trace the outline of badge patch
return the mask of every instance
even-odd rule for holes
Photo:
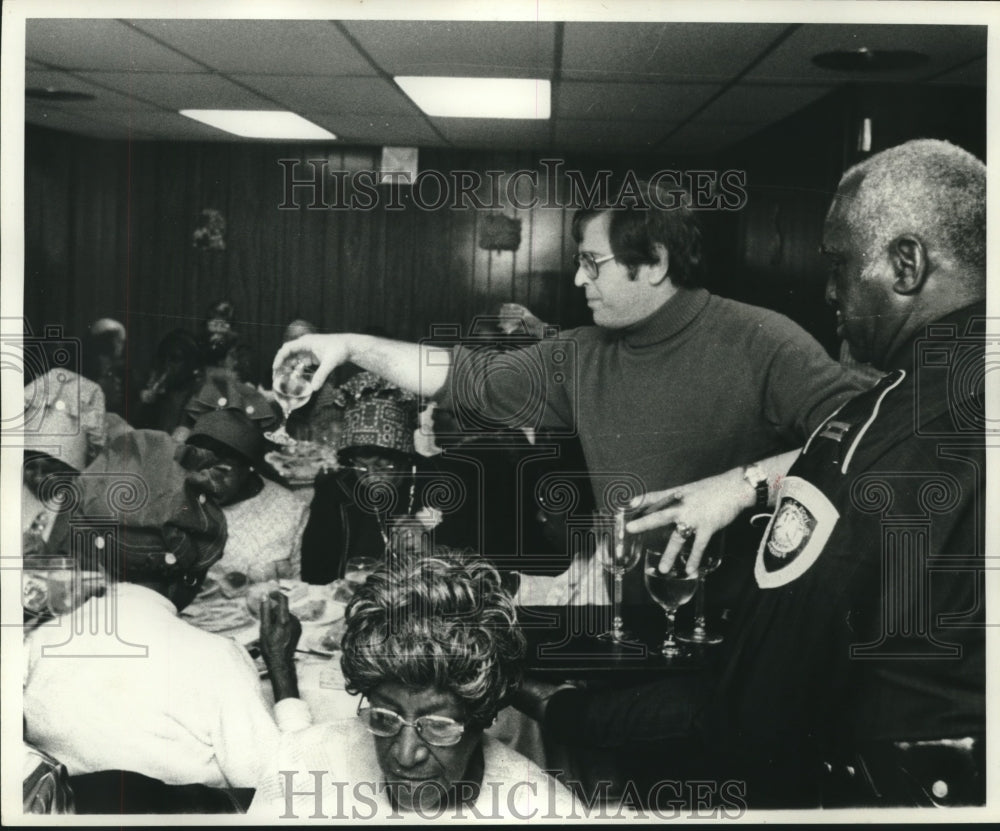
[[[803,575],[818,558],[839,518],[839,513],[826,496],[808,481],[792,475],[783,480],[777,498],[777,508],[769,523],[759,548],[755,565],[755,577],[760,588],[772,588],[785,585]]]

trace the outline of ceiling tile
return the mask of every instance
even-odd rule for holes
[[[504,148],[538,148],[547,146],[550,134],[549,121],[513,119],[488,119],[436,118],[431,120],[444,137],[456,146],[463,147],[477,147],[492,146]]]
[[[78,113],[67,112],[58,108],[26,101],[25,118],[28,123],[90,137],[114,140],[128,139],[128,131],[119,125],[99,117],[93,120]],[[153,134],[135,132],[132,138],[151,139]]]
[[[147,37],[121,21],[106,19],[46,19],[34,18],[26,22],[26,54],[33,60],[68,69],[118,71],[132,70],[185,72],[201,70],[197,64]]]
[[[281,74],[367,75],[376,74],[370,65],[330,22],[325,20],[302,21],[298,20],[141,20],[135,26],[212,68],[226,72]]]
[[[785,28],[785,24],[641,23],[616,24],[598,23],[566,23],[564,35],[562,77],[575,80],[664,79],[693,82],[725,81],[740,72],[777,38]]]
[[[716,92],[719,86],[712,84],[643,84],[583,82],[573,82],[563,81],[558,84],[556,99],[556,116],[583,119],[611,118],[633,120],[679,120],[695,109]]]
[[[676,123],[644,121],[618,121],[575,119],[557,119],[555,126],[554,144],[557,149],[586,147],[595,149],[616,148],[625,148],[640,150],[652,148]]]
[[[665,152],[688,153],[712,153],[726,148],[758,132],[762,127],[757,124],[737,124],[733,125],[695,123],[686,125],[671,135],[657,148]]]
[[[933,79],[932,84],[956,84],[986,87],[986,61],[985,57],[964,65],[959,68],[941,75]]]
[[[81,73],[82,77],[152,102],[165,109],[176,110],[187,108],[218,109],[276,109],[275,105],[263,97],[258,96],[221,76],[209,73],[193,74],[139,73]]]
[[[117,126],[123,133],[122,137],[126,137],[128,129],[141,133],[149,133],[165,140],[218,140],[235,142],[248,140],[185,117],[173,112],[157,110],[155,111],[133,112],[112,111],[93,113],[91,115],[105,120],[107,124]]]
[[[384,71],[391,75],[405,75],[479,77],[551,78],[553,72],[555,23],[507,22],[381,21],[346,21],[343,25]]]
[[[698,122],[769,124],[782,119],[827,94],[833,88],[826,86],[764,86],[740,84],[729,89],[696,116]]]
[[[366,144],[378,146],[389,145],[429,145],[438,146],[447,144],[431,128],[423,117],[419,117],[387,115],[383,116],[304,111],[300,115],[315,123],[324,127],[337,135],[339,140],[353,144]]]
[[[949,68],[969,57],[986,54],[986,26],[882,25],[808,24],[799,29],[747,75],[745,80],[808,83],[915,81]],[[909,50],[925,53],[931,58],[929,62],[913,69],[865,73],[827,70],[812,64],[813,55],[829,51],[862,49]]]
[[[155,109],[152,104],[142,100],[138,94],[133,97],[103,87],[65,72],[49,71],[27,71],[26,76],[26,88],[50,88],[85,93],[95,96],[93,101],[64,102],[64,106],[84,111],[91,108],[128,110],[137,109]],[[125,73],[127,78],[132,73]]]
[[[372,115],[402,115],[413,116],[418,113],[416,106],[391,82],[375,77],[288,76],[282,75],[232,75],[232,77],[296,112],[311,110],[332,113],[356,113]]]

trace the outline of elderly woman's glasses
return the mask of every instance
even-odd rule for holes
[[[377,707],[360,707],[357,714],[372,735],[385,738],[396,736],[404,726],[412,726],[423,741],[434,746],[453,746],[461,740],[465,728],[463,724],[447,716],[429,715],[421,716],[412,721],[408,721],[394,711]]]
[[[615,258],[615,254],[611,254],[598,257],[589,252],[578,252],[573,258],[578,267],[583,269],[589,278],[595,280],[598,278],[601,265]]]

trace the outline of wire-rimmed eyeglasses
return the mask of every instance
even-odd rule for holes
[[[583,269],[589,278],[595,280],[598,278],[601,265],[615,258],[616,254],[611,254],[600,256],[596,256],[589,252],[580,252],[572,256],[578,267]]]
[[[357,715],[373,735],[385,738],[396,736],[404,726],[411,726],[421,739],[430,745],[443,747],[455,745],[460,741],[464,733],[465,725],[447,716],[431,715],[420,716],[412,721],[407,720],[394,711],[383,708],[359,706]]]

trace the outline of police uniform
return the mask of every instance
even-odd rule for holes
[[[983,388],[985,303],[981,302],[941,318],[890,357],[888,372],[875,387],[845,404],[815,431],[779,488],[775,510],[756,555],[755,584],[732,627],[720,686],[702,724],[707,747],[746,783],[751,806],[980,804],[985,801],[985,602],[983,594],[985,483]]]

